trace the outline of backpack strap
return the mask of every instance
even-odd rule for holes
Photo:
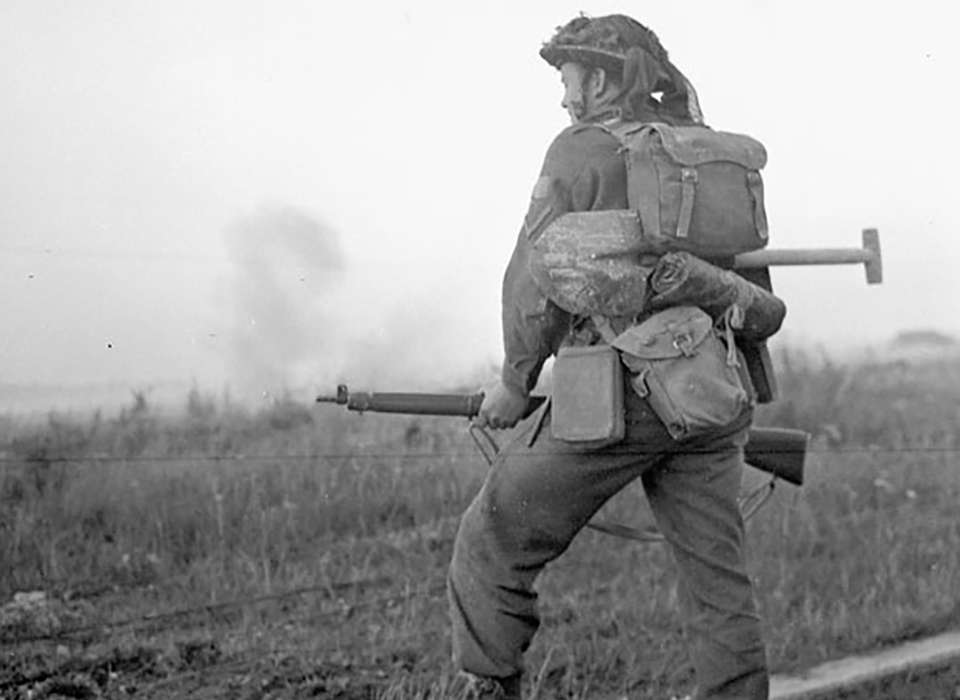
[[[627,136],[631,133],[638,130],[644,125],[642,122],[624,121],[617,119],[613,119],[605,122],[590,123],[589,126],[598,128],[616,138],[621,144],[621,150],[624,151],[628,149],[628,145]]]
[[[761,177],[759,171],[752,170],[747,173],[747,182],[754,206],[754,219],[758,235],[764,241],[768,241],[768,225],[763,204],[764,199],[763,194],[763,186]]]
[[[682,190],[681,199],[676,232],[676,238],[685,240],[688,236],[692,217],[695,193],[698,176],[697,170],[693,167],[684,167],[681,171]]]

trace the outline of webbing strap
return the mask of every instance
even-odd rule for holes
[[[591,319],[596,329],[599,333],[602,339],[608,344],[612,344],[617,336],[610,321],[607,317],[599,315],[593,315]]]
[[[749,171],[747,174],[747,186],[753,200],[754,208],[754,221],[759,237],[764,241],[768,240],[768,226],[763,204],[763,186],[761,177],[759,171]]]
[[[693,168],[683,168],[681,172],[682,190],[681,206],[679,212],[676,233],[677,239],[684,239],[688,237],[692,216],[696,185],[698,178],[697,171]]]

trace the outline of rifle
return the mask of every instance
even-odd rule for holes
[[[335,395],[319,395],[315,402],[343,405],[349,410],[359,412],[376,412],[421,415],[474,417],[478,414],[484,398],[484,393],[466,394],[398,393],[384,392],[373,393],[361,392],[350,392],[346,385],[340,384]],[[781,428],[752,427],[749,431],[749,438],[744,450],[745,463],[796,485],[802,485],[806,453],[809,434],[800,430]],[[547,397],[535,395],[530,398],[524,417],[530,416],[544,401]]]

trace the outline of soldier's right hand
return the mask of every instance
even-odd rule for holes
[[[505,384],[501,381],[490,391],[486,393],[478,415],[473,421],[473,425],[480,427],[490,427],[496,429],[502,429],[514,427],[525,412],[529,398],[519,391]]]

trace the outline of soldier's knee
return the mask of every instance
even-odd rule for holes
[[[455,568],[482,568],[487,571],[507,571],[518,567],[525,568],[548,561],[565,548],[571,534],[558,518],[559,514],[540,507],[531,495],[525,495],[524,490],[511,488],[511,484],[490,479],[464,514],[459,527],[454,547],[453,564]]]
[[[478,512],[476,498],[462,516],[459,525],[455,538],[453,555],[452,559],[454,566],[468,554],[476,549],[484,536],[484,523]]]

